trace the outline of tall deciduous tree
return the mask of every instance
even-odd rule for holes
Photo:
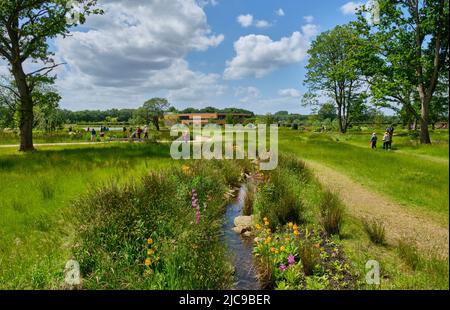
[[[308,92],[304,98],[304,104],[314,104],[318,103],[317,97],[324,95],[333,100],[336,108],[338,118],[339,128],[342,133],[346,132],[348,127],[352,121],[353,109],[356,104],[360,105],[365,97],[364,84],[362,77],[362,71],[358,61],[360,57],[361,46],[363,42],[360,38],[357,31],[350,25],[338,26],[331,30],[324,32],[317,37],[313,43],[309,51],[310,58],[306,68],[308,71],[306,77],[305,84],[308,88]]]
[[[143,107],[140,109],[143,111],[145,120],[147,125],[151,121],[158,131],[160,130],[159,121],[164,115],[164,112],[168,110],[170,106],[170,105],[167,99],[163,98],[152,98],[144,103]]]
[[[421,143],[430,144],[429,125],[434,112],[430,109],[442,110],[437,106],[432,106],[439,103],[434,99],[441,77],[448,74],[449,54],[449,0],[378,0],[380,11],[379,23],[372,25],[363,16],[364,12],[360,12],[359,27],[370,41],[378,60],[374,63],[367,65],[369,80],[374,98],[383,101],[400,105],[400,109],[420,121],[421,132],[420,137]],[[420,110],[415,109],[416,99],[419,100]]]
[[[19,99],[19,105],[20,119],[19,123],[20,133],[20,151],[29,151],[34,149],[33,144],[32,132],[34,119],[33,110],[34,105],[32,93],[36,85],[43,81],[52,81],[48,77],[51,72],[57,65],[52,58],[53,55],[49,48],[49,40],[58,36],[67,36],[71,27],[84,22],[87,15],[102,12],[95,8],[96,0],[52,0],[48,1],[40,0],[0,0],[0,57],[7,61],[16,85],[16,94]],[[30,60],[41,66],[30,73],[25,71],[24,63]],[[72,4],[77,4],[76,9]]]

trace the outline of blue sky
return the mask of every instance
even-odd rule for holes
[[[133,108],[140,106],[145,100],[155,96],[167,97],[176,108],[213,106],[220,107],[239,107],[262,113],[286,110],[295,113],[308,113],[310,109],[301,106],[300,99],[305,90],[302,84],[307,60],[306,52],[311,42],[317,34],[354,18],[353,9],[360,3],[341,0],[318,0],[314,1],[298,0],[174,0],[103,0],[99,2],[106,10],[105,16],[90,17],[85,27],[74,29],[72,38],[58,38],[53,43],[57,59],[68,64],[59,69],[57,86],[62,96],[61,107],[75,110],[88,109]]]

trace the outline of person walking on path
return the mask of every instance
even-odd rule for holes
[[[377,147],[377,142],[378,138],[376,134],[377,133],[373,133],[373,134],[370,141],[371,141],[371,145],[372,149],[376,149]]]
[[[390,149],[392,146],[393,139],[394,129],[394,125],[389,126],[386,130],[386,131],[390,136]]]
[[[139,127],[137,127],[137,136],[139,140],[141,139],[142,129]]]
[[[147,124],[144,128],[144,139],[148,139],[149,137],[149,129]]]
[[[96,138],[96,132],[94,128],[92,128],[91,133],[91,142],[95,142]]]
[[[104,142],[105,132],[105,128],[103,127],[101,127],[100,134],[100,138],[101,142]]]
[[[391,149],[391,137],[389,133],[387,132],[386,131],[383,137],[383,149],[387,150]]]

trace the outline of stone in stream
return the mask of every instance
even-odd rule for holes
[[[234,223],[235,227],[232,230],[239,234],[243,234],[252,230],[253,222],[253,216],[239,216],[234,219]]]

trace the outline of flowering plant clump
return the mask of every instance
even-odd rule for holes
[[[156,265],[160,260],[160,257],[156,255],[156,249],[155,244],[153,238],[149,237],[146,242],[146,256],[147,256],[144,262],[145,266],[149,268]]]
[[[196,224],[200,224],[201,216],[201,206],[198,195],[197,191],[194,189],[193,188],[191,195],[191,201],[192,209],[193,207],[196,211]],[[207,202],[204,202],[203,205],[203,209],[206,210],[207,208]]]
[[[262,225],[267,226],[271,225],[269,219],[263,218],[263,224],[256,224],[255,229],[257,236],[254,251],[255,256],[270,261],[273,275],[274,286],[279,289],[345,289],[352,288],[356,282],[356,277],[352,272],[351,267],[340,248],[336,243],[329,239],[321,229],[316,227],[309,228],[305,227],[300,227],[294,223],[290,223],[278,229],[276,233],[272,233],[271,229],[262,229]]]

